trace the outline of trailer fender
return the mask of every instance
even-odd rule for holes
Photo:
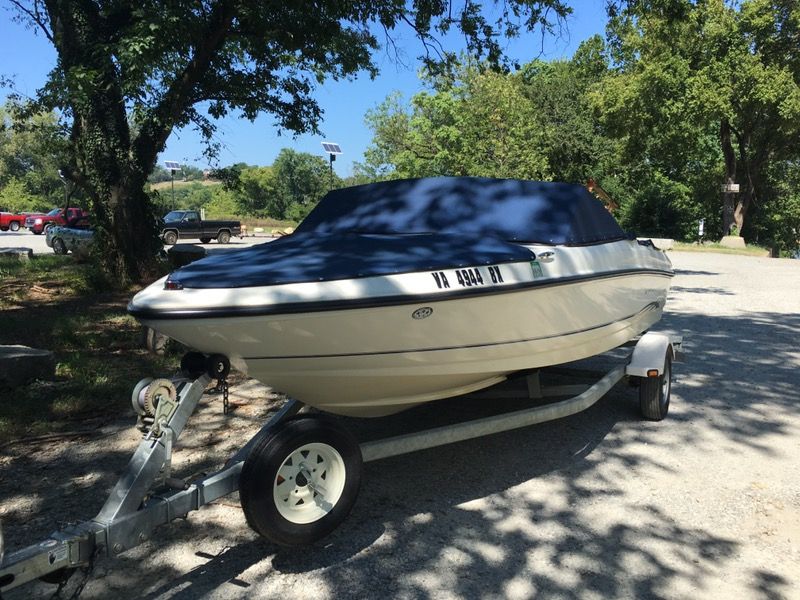
[[[675,358],[675,351],[673,347],[673,340],[669,335],[652,332],[648,332],[641,337],[635,346],[629,363],[626,368],[626,375],[638,377],[659,376],[663,374],[666,357]],[[651,372],[657,369],[657,375]]]

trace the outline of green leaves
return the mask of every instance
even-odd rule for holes
[[[468,175],[548,179],[550,175],[546,156],[539,149],[542,137],[540,124],[530,104],[525,99],[523,81],[519,78],[464,66],[453,80],[439,79],[437,91],[420,93],[411,100],[410,113],[402,104],[398,96],[393,96],[366,117],[375,134],[373,144],[367,152],[367,162],[377,173],[388,173],[391,169],[397,177],[413,177],[443,175]]]

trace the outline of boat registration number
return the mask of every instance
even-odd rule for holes
[[[449,289],[455,285],[462,287],[471,287],[500,284],[504,283],[503,273],[500,266],[490,266],[486,267],[475,267],[433,272],[431,274],[436,284],[438,289]]]

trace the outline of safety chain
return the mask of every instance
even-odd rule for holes
[[[224,379],[219,381],[218,386],[219,388],[221,385],[223,396],[223,414],[225,415],[229,414],[230,410],[229,399],[229,386],[227,381],[228,380]]]
[[[99,548],[95,548],[91,554],[88,563],[85,567],[81,567],[76,569],[82,573],[80,581],[70,595],[66,597],[61,596],[62,592],[73,575],[75,571],[66,576],[58,585],[58,587],[49,600],[76,600],[82,593],[90,577],[95,565],[95,558],[99,552]]]

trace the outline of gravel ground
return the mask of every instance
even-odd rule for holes
[[[311,548],[288,551],[261,540],[246,527],[235,494],[161,530],[158,538],[113,560],[100,559],[82,597],[89,598],[526,598],[800,598],[796,581],[800,572],[800,412],[800,261],[672,252],[677,274],[660,329],[684,335],[687,363],[676,365],[670,417],[661,424],[639,419],[635,390],[620,385],[588,411],[560,421],[365,465],[361,494],[351,516],[333,535]],[[30,543],[48,533],[62,520],[92,517],[138,439],[125,420],[104,427],[104,438],[43,446],[14,446],[0,450],[0,506],[11,545]],[[249,383],[236,387],[238,407],[226,422],[217,399],[209,398],[180,445],[180,472],[193,473],[221,461],[255,430],[276,403],[262,387]],[[54,588],[39,584],[6,595],[12,599],[46,597]],[[412,412],[391,422],[396,426],[422,420],[427,413]]]

